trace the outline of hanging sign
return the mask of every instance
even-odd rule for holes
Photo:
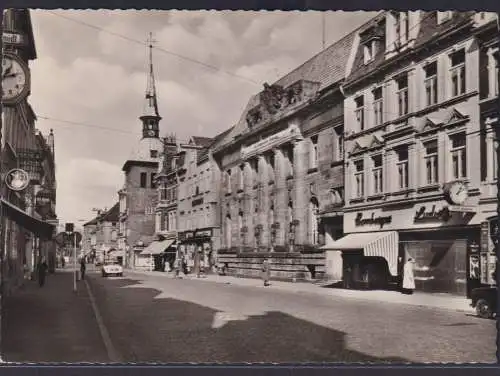
[[[5,178],[5,182],[8,188],[14,191],[21,191],[27,188],[30,181],[28,173],[24,170],[20,169],[12,169],[6,174]]]

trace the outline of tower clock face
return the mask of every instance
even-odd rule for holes
[[[8,104],[20,100],[28,92],[29,78],[28,69],[22,61],[17,56],[9,54],[5,54],[2,59],[2,101]]]

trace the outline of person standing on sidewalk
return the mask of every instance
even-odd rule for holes
[[[414,265],[415,261],[412,257],[408,257],[403,269],[403,277],[402,292],[405,294],[412,294],[415,288],[414,269]]]
[[[45,282],[46,273],[48,268],[48,266],[44,258],[40,258],[37,265],[37,271],[39,286],[42,287],[44,286]]]
[[[270,267],[268,259],[267,258],[263,260],[262,269],[262,278],[264,285],[265,286],[269,286],[270,272]]]
[[[85,279],[85,275],[86,267],[85,259],[86,258],[82,257],[80,263],[80,269],[81,279],[83,280]]]

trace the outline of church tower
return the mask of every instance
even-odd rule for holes
[[[142,122],[142,138],[159,138],[159,124],[161,117],[159,114],[157,96],[155,84],[152,55],[153,41],[152,34],[151,32],[148,40],[149,46],[149,72],[147,78],[147,84],[144,103],[143,114],[140,118]]]

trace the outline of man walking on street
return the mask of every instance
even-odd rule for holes
[[[46,272],[48,268],[47,263],[46,263],[44,258],[41,258],[38,263],[37,266],[37,270],[39,286],[42,287],[44,286],[45,282]]]
[[[82,256],[80,263],[80,267],[81,279],[84,280],[85,276],[86,266],[85,262],[85,258],[83,257]]]

